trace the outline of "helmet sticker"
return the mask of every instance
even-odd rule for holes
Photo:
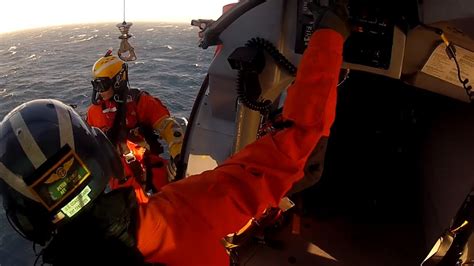
[[[61,211],[67,215],[68,217],[72,217],[73,216],[86,205],[91,201],[90,197],[87,195],[91,192],[91,188],[87,185],[83,190],[66,205],[62,208],[61,207]]]
[[[42,204],[50,211],[59,205],[85,181],[90,175],[90,171],[74,151],[72,149],[61,158],[61,159],[48,170],[35,182],[29,187],[39,198]]]

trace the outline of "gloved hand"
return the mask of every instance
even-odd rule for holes
[[[169,151],[170,157],[174,158],[178,158],[179,154],[180,155],[182,147],[182,137],[178,137],[181,139],[177,139],[176,142],[175,142],[170,145],[169,146]]]
[[[168,181],[171,182],[175,180],[177,173],[177,166],[180,160],[180,154],[178,154],[174,157],[170,156],[170,158],[166,167],[168,176]]]
[[[183,136],[180,130],[176,130],[173,134],[174,139],[169,145],[169,150],[170,158],[168,162],[167,169],[168,177],[168,181],[171,182],[175,180],[177,173],[177,166],[180,160],[180,155],[182,147],[183,141]]]
[[[92,214],[96,222],[96,226],[108,237],[116,238],[128,246],[131,247],[135,246],[136,242],[135,236],[136,230],[136,216],[138,216],[138,206],[134,190],[131,188],[119,188],[103,195],[97,199],[92,210]]]
[[[136,161],[134,161],[128,164],[128,165],[131,170],[133,174],[134,178],[138,179],[137,180],[140,184],[144,184],[145,183],[146,175],[145,171],[140,162]]]
[[[345,41],[350,34],[350,29],[349,25],[348,20],[349,13],[347,8],[348,4],[348,0],[329,0],[329,6],[323,6],[320,4],[320,0],[313,0],[313,2],[308,3],[308,8],[313,14],[314,20],[313,27],[313,31],[318,29],[329,28],[339,32],[343,37]]]

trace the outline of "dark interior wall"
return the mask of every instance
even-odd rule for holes
[[[474,18],[474,2],[470,0],[451,0],[447,1],[443,0],[424,0],[419,2],[420,18],[426,23],[432,23],[442,21],[455,20],[469,18]],[[467,28],[473,28],[466,24]]]
[[[426,238],[428,243],[434,243],[441,232],[447,229],[466,197],[473,187],[474,181],[474,110],[473,105],[457,103],[451,105],[447,104],[441,107],[442,111],[436,118],[431,125],[424,139],[424,145],[422,151],[422,175],[424,187],[423,210],[425,225]]]
[[[474,154],[474,120],[473,109],[471,105],[460,102],[405,85],[401,81],[354,71],[344,85],[339,88],[339,95],[336,120],[331,131],[322,179],[318,184],[305,192],[306,207],[322,217],[345,217],[356,223],[391,224],[409,225],[417,231],[415,238],[431,241],[440,224],[451,218],[437,216],[448,216],[460,206],[455,198],[465,197],[463,190],[469,182],[469,190],[473,179],[468,171],[459,169],[464,165],[473,165]],[[456,173],[458,184],[453,189],[449,173]],[[473,149],[465,145],[466,141],[473,144]],[[452,194],[460,195],[454,198]]]

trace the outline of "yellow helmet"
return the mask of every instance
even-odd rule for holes
[[[106,55],[95,62],[92,68],[92,83],[94,90],[100,92],[110,89],[113,85],[113,89],[115,90],[119,89],[122,81],[127,81],[127,67],[126,63],[116,56],[111,55],[111,51],[108,51]]]

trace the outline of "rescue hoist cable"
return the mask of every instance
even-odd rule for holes
[[[125,17],[126,5],[126,0],[124,0],[123,3],[123,22],[125,22],[126,21]]]

